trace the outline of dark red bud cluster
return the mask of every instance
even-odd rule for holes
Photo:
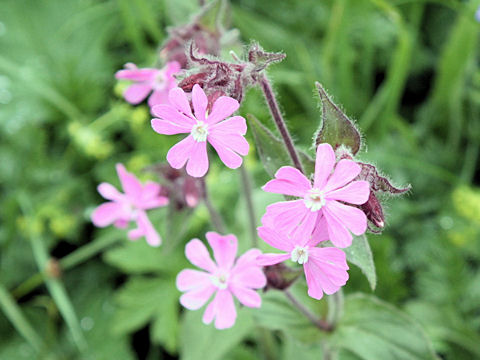
[[[282,290],[286,289],[291,286],[296,279],[300,276],[303,270],[299,268],[300,269],[293,269],[286,266],[282,263],[274,265],[263,267],[267,280],[267,284],[265,288],[264,287],[265,291],[269,289],[275,289]]]

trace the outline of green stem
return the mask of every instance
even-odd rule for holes
[[[122,237],[115,233],[111,233],[104,237],[99,238],[98,240],[87,244],[61,259],[59,262],[61,270],[67,270],[74,267],[95,256],[102,251],[119,240]],[[13,296],[18,299],[29,293],[44,283],[47,278],[47,274],[43,271],[30,277],[12,291]]]
[[[256,222],[256,218],[252,194],[252,188],[250,178],[248,173],[245,168],[244,163],[240,168],[240,172],[242,188],[246,203],[247,210],[249,221],[249,226],[251,241],[253,247],[257,247],[258,244],[257,239]]]
[[[70,300],[63,284],[58,278],[48,277],[45,280],[47,287],[61,314],[71,332],[73,340],[79,351],[83,353],[87,350],[87,344],[82,331],[73,306]],[[43,239],[38,234],[34,234],[28,226],[27,229],[30,233],[29,238],[32,248],[35,260],[39,269],[41,272],[45,270],[50,258]],[[33,219],[35,217],[31,202],[25,193],[19,193],[18,197],[20,206],[23,213],[28,219]]]
[[[3,284],[0,284],[0,305],[5,314],[15,328],[30,344],[37,352],[41,352],[40,351],[43,345],[43,343],[40,337],[28,321],[24,316],[20,308],[15,301]]]
[[[332,326],[328,322],[318,318],[306,307],[295,298],[291,292],[287,289],[286,288],[283,292],[293,305],[313,324],[321,330],[324,331],[329,332],[332,330]]]
[[[214,228],[218,233],[225,234],[226,232],[226,228],[223,220],[219,213],[217,212],[215,208],[211,202],[209,197],[207,188],[205,178],[202,178],[201,182],[202,186],[202,193],[204,202],[210,215],[211,222]]]
[[[342,288],[335,293],[327,297],[328,307],[327,321],[331,326],[333,328],[336,326],[341,317],[343,309],[344,299]]]

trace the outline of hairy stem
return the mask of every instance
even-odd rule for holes
[[[321,330],[324,331],[328,332],[332,330],[333,329],[331,325],[327,322],[321,319],[319,319],[306,307],[295,298],[291,292],[287,289],[285,289],[284,292],[286,296],[297,309],[301,312],[317,327]]]
[[[219,213],[218,213],[213,205],[210,200],[207,189],[205,178],[202,178],[201,182],[202,188],[202,193],[203,199],[210,215],[211,221],[213,226],[218,233],[225,234],[226,232],[226,228],[223,220]]]
[[[271,114],[280,133],[294,165],[295,167],[303,173],[303,168],[299,157],[297,152],[295,148],[291,137],[287,128],[272,88],[270,83],[264,74],[260,79],[260,84],[268,106],[270,110]]]
[[[246,204],[249,221],[249,226],[251,241],[253,247],[257,247],[256,217],[254,207],[252,194],[252,190],[250,178],[248,173],[246,170],[244,164],[240,168],[240,173],[243,193],[244,193]]]

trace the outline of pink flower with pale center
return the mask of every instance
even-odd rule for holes
[[[161,69],[149,68],[137,68],[136,64],[127,63],[124,70],[119,71],[114,75],[118,79],[132,80],[133,84],[128,87],[124,93],[124,97],[126,101],[132,104],[138,104],[144,100],[151,93],[147,103],[151,106],[168,103],[168,94],[169,90],[177,86],[176,79],[172,76],[180,70],[180,65],[177,61],[167,62],[165,67]]]
[[[136,222],[137,228],[133,229],[128,232],[128,236],[130,240],[135,240],[141,237],[145,237],[148,244],[152,246],[159,246],[161,243],[161,238],[152,225],[146,213],[147,210],[167,205],[169,201],[167,197],[160,195],[162,189],[160,185],[154,182],[148,182],[143,186],[134,175],[126,171],[125,167],[121,164],[117,164],[116,168],[124,193],[120,193],[114,186],[108,183],[101,183],[98,187],[98,192],[106,199],[111,201],[102,204],[95,209],[91,217],[93,224],[98,227],[106,227],[113,223],[115,227],[122,228],[126,228],[131,221]]]
[[[208,106],[208,100],[202,88],[197,83],[192,90],[193,114],[185,91],[178,87],[170,90],[169,95],[170,105],[156,105],[152,109],[153,116],[159,117],[151,120],[152,127],[157,133],[168,135],[184,133],[189,135],[170,149],[167,155],[167,160],[172,167],[176,169],[182,168],[186,164],[186,172],[193,177],[203,177],[208,170],[209,164],[207,152],[207,142],[212,145],[225,165],[233,169],[238,168],[242,163],[242,156],[248,155],[249,145],[244,136],[247,130],[246,121],[242,116],[234,116],[229,118],[239,107],[238,101],[230,97],[222,96],[217,99],[213,105],[210,114],[207,110]]]
[[[298,228],[291,238],[277,231],[264,227],[258,227],[258,233],[260,238],[270,245],[285,252],[278,254],[266,254],[260,255],[257,259],[257,263],[263,266],[274,265],[289,259],[296,263],[303,265],[305,275],[308,287],[308,293],[312,298],[319,299],[323,298],[323,292],[329,295],[338,291],[348,280],[348,267],[345,254],[342,250],[333,247],[317,248],[318,241],[312,239],[311,235],[314,223],[309,223],[308,226]]]
[[[367,230],[367,219],[362,210],[345,204],[361,205],[368,200],[370,191],[368,181],[352,181],[361,171],[361,167],[352,160],[342,159],[336,164],[335,154],[331,146],[325,143],[319,145],[317,149],[314,180],[314,184],[297,169],[289,166],[280,168],[275,175],[275,179],[270,181],[263,187],[264,191],[298,197],[298,200],[279,202],[268,206],[266,213],[262,219],[262,225],[291,235],[297,226],[309,226],[310,222],[314,224],[312,237],[317,242],[329,239],[335,246],[343,248],[350,246],[352,241],[351,232],[356,235],[362,235]]]
[[[235,261],[235,257],[237,253],[237,238],[233,235],[222,236],[214,232],[208,232],[206,236],[214,255],[215,263],[211,258],[205,245],[198,239],[191,240],[186,246],[185,253],[187,258],[190,262],[204,271],[188,269],[182,270],[178,275],[176,281],[177,288],[184,293],[180,298],[180,303],[189,310],[196,310],[200,308],[215,294],[213,299],[206,308],[203,317],[203,322],[209,325],[215,318],[215,326],[218,330],[233,327],[237,316],[233,296],[237,298],[241,304],[248,307],[257,308],[261,306],[261,298],[254,289],[263,288],[266,284],[266,278],[260,266],[257,265],[256,259],[262,252],[257,249],[250,249]]]

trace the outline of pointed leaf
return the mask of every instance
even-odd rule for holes
[[[369,282],[371,289],[374,290],[376,286],[377,279],[375,267],[372,252],[367,239],[365,235],[355,236],[350,247],[344,249],[347,257],[347,261],[359,267],[362,272],[366,277]]]
[[[433,360],[437,358],[433,351],[430,341],[426,336],[420,325],[405,313],[390,305],[372,296],[357,294],[346,298],[343,315],[329,341],[330,346],[339,349],[346,355],[339,358],[370,360],[377,359]]]
[[[247,118],[249,123],[249,127],[253,134],[256,149],[263,164],[266,171],[273,177],[276,171],[283,166],[293,166],[292,162],[283,142],[277,137],[257,119],[252,115],[248,113]],[[301,159],[302,164],[308,178],[314,171],[314,162],[309,155],[297,149]]]
[[[361,144],[361,137],[359,132],[353,123],[339,108],[329,97],[321,84],[317,82],[316,86],[319,92],[321,102],[322,114],[322,122],[315,140],[315,147],[322,143],[328,143],[335,149],[342,145],[348,147],[354,156],[359,151]]]

